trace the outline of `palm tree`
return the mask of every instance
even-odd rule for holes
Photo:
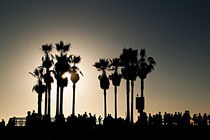
[[[99,75],[98,78],[100,81],[100,86],[104,91],[104,118],[106,118],[107,114],[106,99],[106,90],[109,89],[109,84],[110,86],[109,79],[106,74],[106,70],[108,69],[109,65],[109,60],[107,59],[100,59],[98,63],[97,61],[93,66],[97,68],[99,71],[102,71],[102,75]]]
[[[82,73],[76,65],[77,64],[81,61],[81,57],[79,56],[73,56],[71,60],[71,64],[72,62],[73,66],[71,66],[71,68],[69,72],[71,75],[71,80],[73,84],[73,102],[72,111],[72,115],[75,115],[75,92],[76,84],[79,80],[80,78],[78,72],[82,75],[83,75]]]
[[[56,43],[56,49],[59,53],[59,55],[56,55],[56,59],[57,61],[55,65],[54,72],[55,77],[57,81],[57,93],[56,110],[56,116],[61,115],[63,115],[63,93],[64,87],[66,87],[68,83],[68,79],[66,77],[64,78],[62,77],[64,73],[66,73],[70,68],[69,61],[70,63],[71,56],[67,55],[67,51],[68,52],[70,48],[70,44],[68,44],[64,45],[63,41],[58,42],[60,43]],[[59,103],[59,87],[60,89],[60,104]],[[60,106],[59,108],[59,104]]]
[[[154,65],[156,64],[155,60],[151,57],[149,57],[147,58],[146,54],[145,49],[141,49],[140,54],[140,59],[138,63],[139,63],[138,66],[139,64],[137,72],[138,76],[141,80],[141,97],[144,98],[143,89],[144,91],[144,79],[146,79],[147,75],[152,72],[153,69],[154,71]],[[140,115],[144,114],[143,113],[143,108],[140,112]]]
[[[46,89],[46,85],[43,84],[43,68],[41,67],[39,67],[35,69],[33,73],[31,72],[28,73],[30,74],[34,77],[37,78],[37,84],[33,86],[32,92],[33,91],[37,92],[38,96],[38,115],[41,119],[42,114],[41,111],[42,113],[41,108],[42,98],[42,94],[44,93]]]
[[[47,115],[51,116],[51,84],[53,81],[53,79],[50,72],[50,69],[53,64],[53,60],[52,59],[54,58],[52,54],[50,58],[50,55],[49,54],[52,50],[52,45],[50,44],[44,44],[46,45],[42,45],[42,51],[43,51],[45,55],[46,56],[42,57],[42,67],[45,68],[46,72],[43,77],[44,77],[44,82],[46,83],[46,87],[45,102],[45,115]],[[48,102],[47,100],[48,97]]]
[[[129,96],[130,90],[130,79],[132,83],[132,93],[133,91],[133,87],[134,85],[132,81],[135,81],[135,68],[134,70],[135,66],[135,62],[137,58],[137,50],[132,50],[131,48],[127,49],[125,49],[127,48],[123,49],[123,53],[120,56],[120,61],[123,67],[121,71],[122,71],[122,75],[125,80],[126,80],[127,102],[127,116],[126,118],[129,122],[130,120],[130,100]]]
[[[120,61],[120,60],[119,58],[115,58],[111,60],[110,61],[110,70],[114,70],[114,74],[113,72],[109,77],[110,80],[112,80],[112,83],[114,87],[115,103],[115,119],[117,119],[117,86],[120,86],[120,84],[122,76],[118,71],[120,66],[121,66]]]

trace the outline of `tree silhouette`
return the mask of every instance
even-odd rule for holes
[[[118,72],[120,65],[121,67],[120,60],[119,58],[115,58],[111,60],[110,61],[110,70],[114,70],[114,74],[113,72],[109,77],[110,80],[112,80],[112,83],[114,87],[115,103],[115,119],[117,119],[117,86],[120,86],[120,84],[122,76],[119,72],[119,70]]]
[[[93,66],[97,68],[99,71],[102,71],[102,75],[99,75],[98,78],[100,81],[100,86],[104,91],[104,117],[105,119],[107,115],[106,100],[106,90],[109,89],[109,84],[110,86],[109,79],[106,74],[106,71],[109,67],[109,60],[107,59],[100,59],[98,63],[97,61]]]
[[[130,80],[134,81],[135,79],[135,73],[136,73],[134,69],[136,67],[134,67],[136,62],[137,52],[137,50],[132,50],[131,48],[127,49],[125,49],[127,48],[123,49],[123,52],[120,56],[120,61],[123,67],[121,71],[122,71],[122,75],[123,77],[126,81],[126,89],[127,93],[126,91],[127,97],[127,116],[126,118],[129,122],[130,120],[130,103],[129,99],[130,100],[129,96],[130,90]],[[133,83],[132,90],[133,92],[133,87],[134,85]]]
[[[52,67],[53,63],[53,57],[54,59],[53,55],[49,55],[49,54],[52,50],[52,45],[50,44],[44,44],[46,45],[42,45],[42,51],[43,51],[45,55],[46,56],[42,57],[42,67],[45,68],[46,71],[44,75],[43,74],[45,85],[46,83],[46,87],[45,102],[45,115],[49,115],[50,118],[51,114],[51,83],[54,82],[50,72],[51,72],[50,69]],[[48,102],[47,100],[48,98]]]
[[[70,66],[69,63],[72,56],[71,55],[67,55],[67,51],[68,52],[70,48],[70,44],[68,44],[64,45],[63,41],[58,42],[60,43],[56,43],[56,49],[58,53],[59,51],[59,55],[56,55],[56,59],[57,61],[55,65],[54,72],[55,77],[57,81],[57,93],[56,112],[56,116],[59,115],[63,115],[63,93],[64,87],[66,87],[68,83],[68,79],[65,77],[63,77],[64,73],[68,72],[70,70]],[[59,87],[60,89],[60,104],[59,103]],[[60,106],[60,108],[59,109],[59,104]]]
[[[78,72],[82,75],[83,75],[82,73],[76,65],[77,64],[81,61],[81,57],[79,56],[73,56],[70,63],[74,64],[73,65],[69,71],[69,72],[71,75],[71,80],[73,84],[73,102],[72,111],[72,115],[76,116],[75,115],[75,92],[76,84],[79,80],[80,78]]]
[[[37,68],[32,72],[34,73],[30,72],[28,73],[30,74],[34,77],[37,78],[37,84],[33,86],[32,91],[35,91],[38,95],[38,115],[41,119],[42,114],[41,111],[42,113],[41,108],[42,99],[42,95],[46,90],[46,86],[43,82],[43,69],[41,66]]]
[[[144,96],[143,92],[144,88],[144,79],[146,79],[147,75],[152,72],[153,69],[154,71],[154,65],[156,64],[155,60],[151,57],[149,57],[147,58],[145,49],[141,49],[140,54],[140,59],[138,63],[139,66],[138,67],[137,73],[139,78],[141,79],[141,95],[142,99]],[[143,112],[143,109],[140,113],[140,116]]]

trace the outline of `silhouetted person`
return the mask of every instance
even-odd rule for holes
[[[183,122],[184,127],[185,126],[189,126],[190,125],[190,121],[191,119],[189,111],[185,111],[185,113],[184,113],[182,118]]]
[[[98,117],[99,125],[103,124],[102,123],[102,117],[100,116]]]
[[[198,119],[196,114],[194,114],[192,119],[194,123],[194,125],[198,125]]]
[[[4,128],[5,126],[5,122],[3,118],[2,121],[0,123],[0,128]]]
[[[202,124],[202,118],[201,113],[199,113],[198,118],[198,125],[201,126]]]
[[[210,115],[208,115],[208,116],[209,126],[210,124]]]
[[[149,118],[148,123],[151,127],[153,125],[154,115],[152,118],[151,113],[149,113]]]
[[[203,125],[206,126],[207,125],[207,121],[208,119],[206,113],[204,113],[203,118]]]
[[[83,115],[83,116],[86,120],[87,116],[87,112],[86,111]]]
[[[167,125],[167,113],[165,111],[164,118],[164,125]]]
[[[29,110],[27,113],[26,122],[26,126],[29,127],[32,125],[31,114],[31,112]]]
[[[175,112],[174,117],[174,124],[177,125],[178,123],[178,118],[179,120],[177,112]]]
[[[162,124],[162,117],[161,112],[159,112],[158,117],[157,121],[158,119],[158,126],[161,126]]]

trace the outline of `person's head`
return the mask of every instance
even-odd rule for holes
[[[29,117],[31,114],[31,112],[29,111],[27,113]]]

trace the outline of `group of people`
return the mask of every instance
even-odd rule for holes
[[[26,127],[47,127],[51,126],[66,127],[83,127],[87,128],[88,127],[92,127],[96,126],[97,119],[95,113],[93,116],[91,113],[87,114],[87,112],[86,111],[83,115],[79,114],[78,116],[72,115],[71,115],[66,118],[62,115],[60,116],[56,116],[54,121],[53,119],[48,116],[44,116],[40,117],[39,116],[34,110],[32,114],[30,111],[28,111],[26,119]]]
[[[52,126],[53,125],[57,126],[61,126],[85,128],[92,128],[98,124],[98,126],[112,127],[116,127],[127,126],[131,124],[128,120],[121,118],[116,118],[118,119],[113,118],[111,114],[107,114],[109,115],[105,118],[103,120],[101,116],[100,115],[97,119],[95,113],[93,116],[90,112],[88,115],[86,111],[83,115],[79,114],[78,116],[72,115],[71,115],[65,119],[65,117],[63,116],[58,116],[53,120],[48,116],[44,116],[40,117],[34,110],[31,114],[30,110],[26,118],[26,127]],[[132,125],[136,126],[155,126],[153,127],[160,126],[203,126],[201,127],[210,125],[210,116],[205,113],[202,116],[200,112],[197,116],[197,114],[194,114],[191,118],[189,110],[184,112],[185,113],[176,112],[173,114],[165,112],[164,116],[160,112],[154,115],[151,115],[151,112],[148,116],[145,112],[139,116],[137,121]],[[15,119],[12,117],[9,121],[8,125],[11,126],[11,125],[15,125]],[[1,123],[0,121],[0,127],[6,126],[5,125],[5,123],[3,119]]]
[[[87,128],[87,127],[91,128],[97,125],[96,124],[97,121],[95,113],[93,116],[90,112],[88,116],[87,112],[86,111],[83,115],[79,114],[78,116],[72,115],[67,118],[67,126],[72,127],[77,127],[82,128],[80,127],[85,128],[83,127]]]
[[[150,113],[148,117],[146,113],[143,113],[143,115],[139,117],[137,123],[135,124],[146,126],[144,125],[153,126],[193,126],[205,126],[210,125],[210,115],[207,116],[206,112],[202,117],[201,113],[198,114],[200,115],[194,114],[192,118],[190,115],[190,113],[189,111],[185,111],[183,114],[180,112],[176,112],[173,114],[165,112],[165,113],[163,116],[160,111],[158,114],[152,115]]]

